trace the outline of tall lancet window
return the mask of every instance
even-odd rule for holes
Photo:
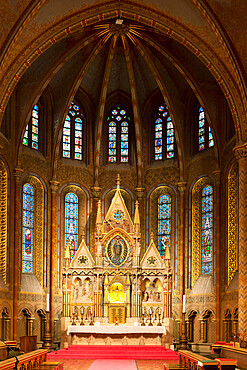
[[[84,160],[85,154],[84,156],[85,149],[83,143],[84,139],[83,134],[85,134],[85,118],[83,113],[79,105],[72,101],[67,117],[66,115],[65,121],[63,127],[63,136],[62,153],[62,157],[79,160]]]
[[[211,185],[205,185],[202,190],[202,201],[201,199],[202,205],[202,273],[207,274],[212,272],[213,248],[213,189]]]
[[[23,145],[28,146],[34,149],[38,150],[39,148],[39,108],[36,104],[33,108],[30,121],[27,125],[25,131],[23,139]]]
[[[114,109],[112,110],[110,114],[107,118],[108,130],[108,163],[129,163],[129,157],[130,153],[129,142],[130,117],[127,113],[125,109],[119,105]]]
[[[23,187],[23,198],[22,221],[22,273],[33,273],[34,269],[33,263],[34,259],[34,189],[32,185],[26,182]]]
[[[207,123],[205,115],[205,113],[202,107],[199,108],[198,125],[198,147],[199,151],[206,149],[208,147],[213,147],[214,145],[214,141],[211,128]]]
[[[158,107],[155,112],[154,117],[154,157],[155,161],[167,159],[174,158],[174,147],[175,143],[174,134],[174,129],[172,121],[166,104],[163,104]]]
[[[158,199],[158,249],[162,259],[165,253],[166,246],[170,248],[171,234],[171,197],[167,194],[162,194]]]
[[[67,193],[65,197],[65,248],[66,250],[68,244],[69,246],[71,258],[72,259],[73,258],[77,249],[78,243],[78,198],[76,194],[72,193]]]

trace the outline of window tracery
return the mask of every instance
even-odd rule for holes
[[[198,147],[199,151],[206,149],[208,146],[209,148],[214,146],[214,141],[212,132],[211,128],[207,123],[205,113],[203,108],[201,107],[199,108],[198,123]]]
[[[23,193],[22,228],[22,273],[33,273],[34,269],[33,263],[34,261],[34,247],[33,249],[34,243],[34,189],[32,185],[26,182],[23,187]]]
[[[77,195],[71,192],[66,194],[65,199],[65,247],[69,246],[70,253],[71,257],[71,259],[73,258],[76,252],[78,245],[78,199]]]
[[[80,106],[74,102],[72,102],[67,115],[64,122],[63,129],[62,155],[65,158],[75,159],[80,161],[84,160],[85,154],[84,156],[85,149],[83,143],[84,139],[83,135],[85,135],[85,119],[84,115]]]
[[[26,125],[26,127],[23,139],[23,145],[31,147],[33,149],[38,150],[39,148],[39,109],[38,105],[34,105],[33,109],[32,110],[31,118],[30,122]]]
[[[118,104],[117,107],[111,110],[111,112],[107,118],[108,128],[108,153],[107,157],[109,163],[129,163],[129,143],[130,117],[125,109]]]
[[[174,130],[173,124],[167,107],[165,103],[157,108],[154,115],[154,157],[155,161],[167,159],[174,158],[174,147],[175,143]]]

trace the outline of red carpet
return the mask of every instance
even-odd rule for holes
[[[89,345],[72,345],[67,348],[52,352],[47,355],[47,357],[50,361],[50,359],[129,359],[133,360],[142,359],[160,359],[168,361],[172,360],[173,361],[179,359],[179,355],[176,352],[169,349],[166,349],[162,346],[131,346],[97,345],[93,346]]]

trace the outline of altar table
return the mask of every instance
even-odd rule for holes
[[[92,344],[99,345],[99,344],[106,345],[161,345],[163,341],[167,342],[167,329],[163,326],[127,326],[121,325],[117,326],[113,325],[87,326],[75,326],[69,325],[67,329],[67,336],[71,337],[71,343],[76,344],[87,345],[85,344],[94,345]]]

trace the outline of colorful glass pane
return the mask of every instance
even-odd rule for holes
[[[207,274],[212,272],[213,248],[213,190],[212,186],[208,185],[203,188],[202,193],[202,273]]]
[[[78,160],[83,160],[83,154],[82,156],[83,150],[83,124],[84,122],[83,117],[83,113],[79,105],[72,102],[67,116],[64,122],[63,129],[63,158],[72,158]]]
[[[174,143],[174,130],[173,125],[166,104],[159,106],[155,112],[154,117],[154,123],[155,121],[154,130],[154,157],[155,161],[157,160],[161,160],[165,157],[169,159],[174,157],[174,146],[169,145]],[[164,136],[164,141],[161,140]],[[164,144],[166,140],[166,146]]]
[[[32,111],[32,138],[31,147],[34,149],[38,150],[38,125],[39,109],[37,105],[35,105]]]
[[[210,125],[209,128],[209,147],[213,147],[214,145],[214,141],[211,129]]]
[[[167,194],[162,194],[158,199],[158,249],[160,254],[163,259],[164,257],[166,247],[170,248],[171,238],[171,197]]]
[[[70,252],[71,259],[73,258],[76,252],[78,244],[78,198],[76,194],[72,193],[68,193],[65,197],[65,247],[66,249],[68,244]]]
[[[130,121],[130,117],[126,116],[126,111],[119,106],[111,111],[111,116],[107,117],[108,125],[108,162],[115,163],[119,162],[122,163],[128,163],[129,149],[128,140],[129,142],[129,124],[126,120]]]
[[[26,182],[23,187],[23,196],[22,219],[22,273],[33,273],[33,260],[34,230],[34,189],[32,185]]]
[[[198,125],[199,123],[198,137],[199,147],[199,151],[205,149],[205,115],[204,111],[202,107],[200,107],[199,110],[199,116]]]

